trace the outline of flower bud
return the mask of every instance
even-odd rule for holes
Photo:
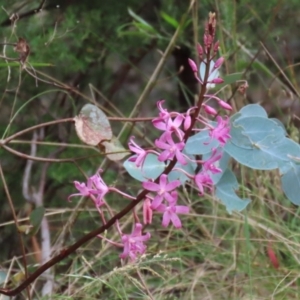
[[[152,219],[153,213],[151,206],[151,200],[148,198],[146,198],[143,203],[143,221],[146,226],[146,224],[150,224],[152,223]]]
[[[200,58],[201,59],[202,59],[203,53],[203,48],[202,47],[198,42],[197,47],[197,51]]]
[[[192,59],[188,59],[189,64],[193,72],[196,73],[198,72],[198,69],[196,64]]]
[[[204,104],[201,106],[203,106],[206,113],[210,115],[214,115],[213,116],[217,115],[217,111],[213,108],[210,106]]]
[[[220,84],[224,82],[224,80],[222,78],[218,77],[219,78],[215,78],[209,82],[216,84]]]
[[[221,57],[217,59],[214,65],[214,69],[217,69],[221,67],[225,59],[223,58],[225,57]]]
[[[191,116],[190,115],[186,115],[185,118],[183,126],[184,124],[184,130],[186,130],[190,127],[191,123]]]
[[[227,103],[222,100],[219,100],[219,105],[226,110],[227,110],[231,111],[232,109],[232,107]]]
[[[214,45],[213,49],[214,53],[217,53],[219,48],[219,41],[217,41]]]

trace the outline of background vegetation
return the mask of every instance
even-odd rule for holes
[[[51,270],[55,280],[55,294],[52,299],[300,299],[299,267],[300,263],[299,210],[286,199],[281,191],[278,172],[251,171],[231,163],[242,185],[239,192],[252,200],[247,210],[240,214],[228,215],[223,206],[210,195],[200,198],[188,185],[183,198],[191,207],[192,214],[183,218],[183,230],[161,229],[159,216],[148,229],[153,235],[146,255],[137,265],[121,266],[117,250],[95,239]],[[0,12],[0,42],[16,43],[20,37],[25,39],[30,47],[28,71],[34,75],[30,75],[18,64],[0,59],[0,130],[2,138],[39,123],[75,116],[86,102],[96,103],[112,117],[129,116],[165,50],[188,7],[187,1],[173,0],[80,1],[74,0],[23,1],[3,0]],[[166,106],[182,111],[192,101],[196,86],[190,72],[179,67],[186,66],[187,57],[194,57],[195,36],[201,41],[208,11],[216,11],[218,18],[218,34],[221,52],[226,58],[223,74],[241,73],[237,76],[246,79],[250,85],[245,96],[237,93],[238,82],[222,88],[222,97],[230,102],[236,111],[248,103],[260,103],[267,109],[270,115],[282,119],[293,139],[298,140],[299,94],[299,83],[300,36],[299,1],[199,0],[188,16],[176,41],[176,46],[165,62],[163,71],[138,110],[138,116],[154,116],[156,112],[156,100],[166,99]],[[62,124],[27,133],[10,143],[12,148],[20,152],[43,158],[67,158],[84,157],[74,163],[62,163],[30,162],[23,158],[0,148],[1,167],[19,220],[28,225],[28,217],[36,205],[35,198],[38,194],[45,208],[51,236],[52,250],[56,253],[102,223],[90,202],[74,198],[71,203],[67,201],[68,194],[74,193],[73,180],[83,181],[102,165],[105,182],[125,189],[135,195],[141,187],[126,174],[121,163],[110,163],[94,148],[83,145],[76,136],[73,123]],[[0,282],[22,270],[21,248],[2,180],[0,184]],[[27,259],[31,269],[42,261],[40,232],[31,237],[24,235]],[[157,135],[147,124],[136,124],[136,134],[145,146]],[[42,299],[41,289],[46,278],[42,278],[31,288],[34,299]],[[2,46],[2,57],[19,58],[12,46]],[[116,212],[127,204],[111,196]],[[122,122],[113,122],[113,131],[116,136],[123,126]],[[131,221],[124,219],[122,223],[125,229]],[[26,292],[16,299],[26,299]],[[125,134],[122,141],[126,146]]]

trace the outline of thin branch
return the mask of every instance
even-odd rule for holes
[[[17,137],[22,135],[28,132],[44,127],[58,124],[68,122],[74,122],[74,118],[66,118],[64,119],[56,120],[43,123],[35,125],[31,127],[27,128],[12,135],[3,140],[0,140],[0,146],[3,145],[7,144],[11,141]],[[152,121],[153,119],[152,117],[140,118],[130,118],[112,117],[108,117],[109,120],[112,121],[133,122],[131,123],[140,122]]]
[[[11,14],[11,16],[0,24],[0,26],[7,26],[11,25],[14,16],[17,16],[17,20],[33,15],[38,13],[42,11],[46,2],[46,0],[42,0],[39,6],[36,8],[24,13],[19,15],[20,14],[14,14],[16,13]]]

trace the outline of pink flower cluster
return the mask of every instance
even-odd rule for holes
[[[219,46],[218,42],[213,43],[215,32],[215,23],[214,15],[210,15],[210,19],[205,31],[203,48],[200,44],[197,48],[200,61],[199,68],[193,60],[189,59],[189,63],[202,89],[204,89],[203,98],[199,100],[197,106],[190,108],[186,113],[170,112],[164,107],[164,100],[156,102],[160,114],[152,122],[153,126],[163,132],[155,142],[156,150],[145,150],[134,141],[134,137],[130,138],[128,145],[133,154],[128,160],[134,163],[136,167],[142,171],[148,154],[151,153],[157,156],[158,161],[163,162],[168,166],[172,160],[176,167],[176,171],[182,172],[198,189],[199,195],[203,195],[205,190],[212,191],[213,185],[212,175],[223,171],[217,166],[222,156],[222,149],[230,137],[230,122],[228,116],[222,117],[215,108],[208,104],[209,100],[215,101],[221,110],[231,111],[231,106],[214,94],[205,94],[207,90],[212,89],[218,84],[224,83],[219,71],[225,59],[221,57],[214,61]],[[162,214],[162,226],[166,227],[172,223],[175,228],[181,228],[182,224],[178,214],[189,214],[190,208],[184,205],[178,205],[178,189],[182,183],[178,179],[169,181],[168,174],[162,173],[155,181],[146,179],[142,184],[143,188],[148,192],[143,201],[143,218],[144,224],[151,224],[154,212]],[[137,214],[133,211],[135,223],[131,234],[125,234],[121,231],[118,221],[116,225],[121,237],[121,243],[118,244],[103,237],[99,236],[112,244],[124,248],[120,258],[133,261],[140,255],[144,254],[146,250],[145,242],[150,239],[150,233],[142,234],[143,227]],[[134,202],[135,198],[113,187],[108,187],[98,173],[89,178],[86,184],[75,181],[74,185],[79,192],[68,197],[81,196],[89,197],[93,200],[101,215],[104,223],[106,222],[102,209],[103,206],[108,206],[104,199],[105,195],[110,192],[115,192]],[[184,149],[188,138],[187,133],[192,131],[208,131],[211,140],[218,140],[218,149],[211,149],[211,157],[206,160],[196,160],[185,154]],[[189,174],[182,168],[193,161],[202,167],[197,174]]]

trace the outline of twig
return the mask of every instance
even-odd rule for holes
[[[18,20],[35,14],[41,11],[43,8],[46,2],[46,0],[42,0],[39,6],[38,7],[27,12],[19,15],[14,13],[7,19],[0,24],[0,26],[9,26],[11,24],[13,17],[13,16],[17,15]]]

